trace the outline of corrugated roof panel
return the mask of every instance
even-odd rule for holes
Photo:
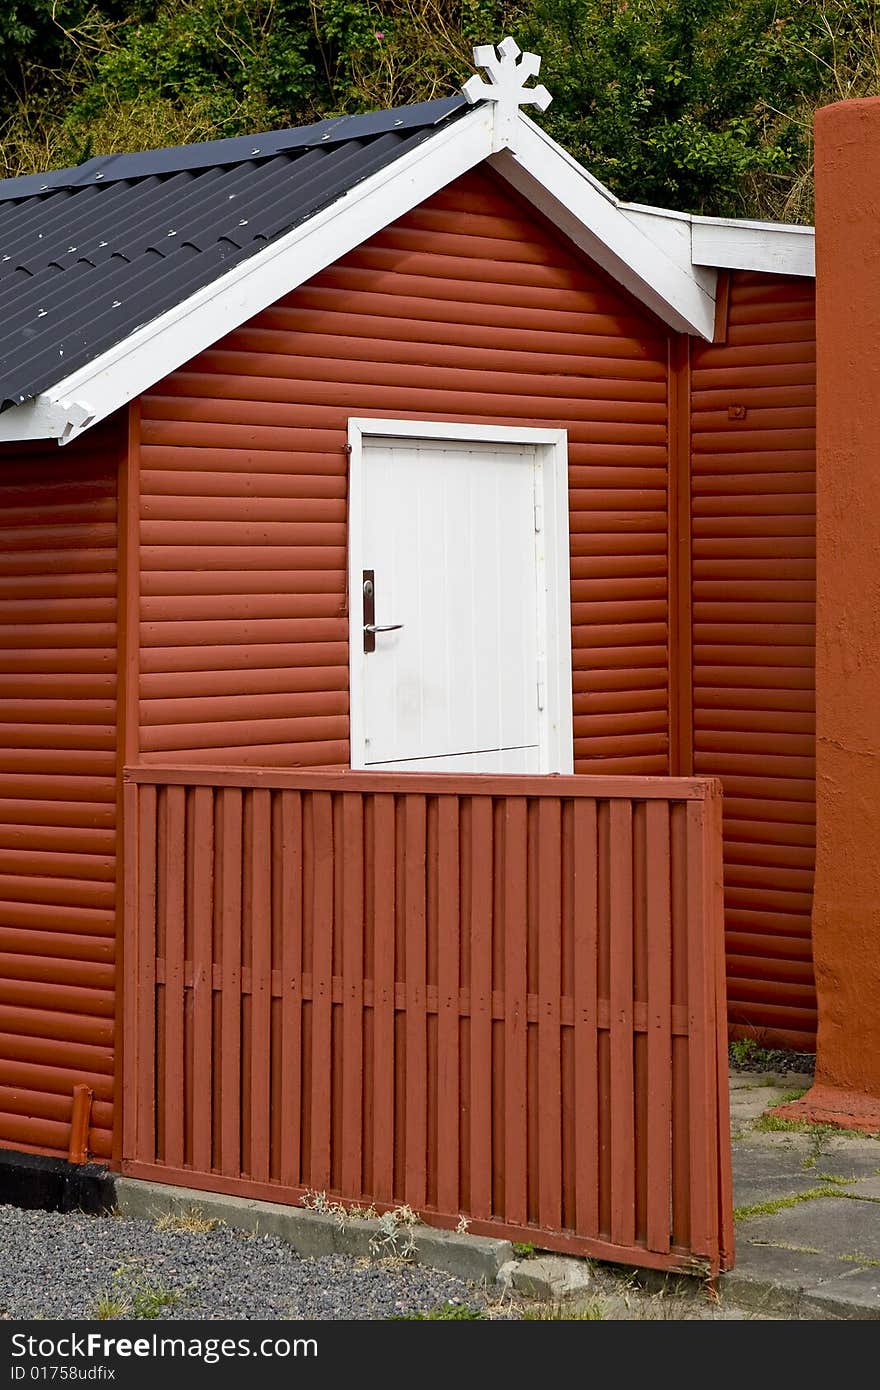
[[[332,204],[359,183],[434,134],[438,121],[454,118],[468,108],[453,98],[401,110],[341,119],[293,131],[131,156],[113,156],[114,179],[77,185],[70,179],[42,194],[30,192],[36,176],[0,183],[0,409],[19,404],[53,385],[279,237]],[[8,200],[12,183],[26,196]],[[75,174],[95,169],[91,161]]]
[[[289,153],[317,144],[331,144],[358,139],[369,139],[386,132],[399,133],[435,126],[467,109],[466,99],[460,95],[362,115],[334,117],[308,126],[148,151],[97,156],[76,167],[0,180],[0,200],[37,196],[51,190],[79,188],[100,181],[106,183],[238,163],[254,158],[268,158],[280,153]]]

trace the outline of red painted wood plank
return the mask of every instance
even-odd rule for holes
[[[302,1052],[302,992],[303,906],[302,799],[299,791],[281,791],[280,862],[280,915],[278,927],[281,934],[282,1010],[280,1067],[281,1077],[280,1182],[293,1187],[300,1183],[301,1163]]]
[[[271,978],[271,791],[263,789],[252,792],[251,843],[247,848],[251,858],[250,927],[251,951],[251,1002],[250,1157],[251,1176],[258,1181],[268,1181],[270,1156]]]
[[[343,904],[342,980],[343,996],[342,1110],[342,1149],[341,1178],[343,1195],[358,1198],[363,1192],[363,1160],[362,1147],[364,1064],[363,1051],[364,920],[364,797],[346,794],[343,798]]]
[[[718,1167],[718,1215],[719,1265],[722,1270],[732,1267],[734,1260],[733,1183],[730,1135],[729,1076],[724,918],[722,797],[720,790],[706,801],[704,829],[704,860],[706,867],[706,915],[710,950],[714,960],[715,980],[715,1014],[717,1110],[718,1118],[717,1143]]]
[[[671,1142],[672,1074],[671,996],[672,958],[669,811],[662,802],[653,802],[646,806],[646,896],[648,956],[647,1128],[647,1241],[650,1249],[663,1253],[670,1249],[672,1162]]]
[[[138,1047],[138,1026],[143,1005],[141,981],[139,977],[140,922],[139,911],[140,879],[139,845],[140,805],[141,789],[128,783],[123,790],[124,831],[123,937],[124,947],[124,998],[126,1002],[123,1012],[124,1044],[123,1048],[124,1086],[123,1125],[123,1159],[137,1157],[138,1114],[137,1103],[141,1081],[141,1064]]]
[[[591,800],[579,800],[573,805],[574,865],[573,903],[574,925],[574,999],[576,1135],[575,1180],[576,1231],[581,1236],[599,1236],[599,1191],[598,1130],[599,1112],[597,970],[598,948],[598,834],[596,802]]]
[[[538,1117],[538,1204],[540,1224],[556,1230],[562,1225],[562,1190],[561,1039],[560,1035],[562,918],[561,847],[562,826],[561,802],[547,799],[538,803]]]
[[[610,805],[610,994],[611,1014],[610,1045],[611,1165],[611,1238],[615,1244],[632,1245],[635,1239],[635,1165],[633,1031],[633,873],[632,807],[629,801],[615,800]]]
[[[156,1154],[156,1095],[158,1079],[156,1065],[156,950],[157,792],[154,787],[144,787],[139,796],[138,846],[138,950],[137,969],[138,1029],[137,1141],[136,1148],[139,1160],[152,1162]]]
[[[504,1219],[515,1224],[524,1224],[527,1217],[527,884],[527,803],[522,797],[511,797],[505,801],[503,857],[504,903]]]
[[[687,807],[686,835],[687,851],[688,995],[689,1043],[689,1082],[691,1247],[695,1253],[717,1258],[717,1193],[718,1171],[715,1146],[717,1130],[716,1087],[716,1034],[713,1022],[715,987],[714,950],[709,938],[713,925],[705,916],[708,898],[706,876],[709,867],[704,860],[706,806],[702,804]]]
[[[460,938],[459,799],[453,796],[443,796],[438,799],[438,874],[439,896],[438,985],[438,1040],[437,1201],[440,1210],[451,1211],[461,1208],[460,1190],[459,1041],[460,1017]]]
[[[672,1243],[686,1249],[690,1248],[690,1193],[689,1040],[686,1035],[673,1035],[672,1052]],[[670,837],[672,904],[672,995],[674,1008],[683,1009],[689,1020],[688,971],[688,934],[686,808],[679,803],[670,807]]]
[[[194,1082],[192,1099],[193,1165],[197,1171],[211,1171],[213,1146],[212,1137],[213,1049],[212,1034],[213,964],[212,932],[214,891],[214,797],[211,789],[201,787],[194,790],[193,836],[189,849],[192,860],[193,888],[192,906],[193,974],[193,1072]]]
[[[139,784],[194,785],[289,788],[304,791],[348,791],[366,794],[387,793],[485,795],[496,797],[564,797],[697,800],[702,801],[711,791],[716,779],[709,777],[670,778],[655,775],[639,776],[560,775],[552,777],[516,774],[500,776],[490,774],[357,772],[344,769],[317,772],[309,770],[286,771],[261,768],[214,768],[151,764],[125,768],[125,779]]]
[[[242,794],[238,788],[223,788],[220,799],[222,852],[220,912],[221,930],[222,990],[221,996],[220,1163],[224,1176],[234,1177],[240,1174],[241,1148],[241,964],[242,890]]]
[[[425,1205],[427,1192],[427,1038],[426,999],[426,799],[417,794],[406,797],[404,854],[406,970],[406,1109],[405,1194],[407,1203],[417,1210]]]
[[[395,1002],[395,805],[393,796],[381,794],[373,797],[373,911],[374,929],[373,990],[373,1111],[372,1122],[373,1184],[376,1200],[390,1203],[394,1194],[395,1043],[394,1028]]]
[[[313,894],[306,908],[310,916],[313,956],[312,986],[311,1125],[310,1186],[323,1191],[331,1186],[331,1126],[330,1083],[332,1064],[332,1001],[334,894],[334,865],[333,800],[329,792],[319,791],[310,796],[312,830]]]
[[[492,946],[493,912],[493,808],[490,797],[474,796],[471,803],[470,871],[470,1053],[470,1210],[476,1218],[487,1218],[492,1212],[493,1138],[492,1125]]]

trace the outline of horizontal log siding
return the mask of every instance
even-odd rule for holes
[[[814,775],[815,489],[815,332],[813,283],[805,280],[737,272],[732,279],[727,343],[693,348],[693,527],[694,771],[721,777],[724,787],[728,992],[731,1023],[760,1040],[807,1048],[815,1047],[815,1009],[810,930],[815,837]]]
[[[39,446],[6,446],[0,453],[0,1145],[68,1154],[74,1085],[85,1082],[94,1092],[89,1150],[102,1158],[110,1154],[113,1085],[116,775],[116,473],[121,439],[109,425],[62,450],[53,441]]]
[[[346,590],[346,423],[352,414],[562,426],[569,430],[575,765],[579,771],[668,772],[666,447],[666,332],[605,277],[592,270],[490,174],[464,177],[162,382],[142,399],[142,748],[145,761],[164,761],[170,753],[203,763],[346,765],[349,760]]]

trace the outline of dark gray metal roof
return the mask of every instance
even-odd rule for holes
[[[73,169],[0,181],[0,410],[21,403],[58,382],[142,326],[335,201],[361,181],[391,163],[469,108],[461,96],[389,111],[335,119],[303,128],[140,153],[99,157]]]

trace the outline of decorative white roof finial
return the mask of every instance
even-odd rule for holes
[[[522,53],[514,39],[509,36],[503,39],[496,49],[493,45],[481,45],[473,49],[475,66],[485,69],[490,80],[486,82],[478,75],[471,76],[461,90],[471,105],[483,100],[496,102],[496,130],[499,144],[505,143],[520,107],[534,104],[542,111],[547,109],[552,99],[545,86],[526,87],[526,82],[538,74],[541,64],[541,56],[528,52]]]

